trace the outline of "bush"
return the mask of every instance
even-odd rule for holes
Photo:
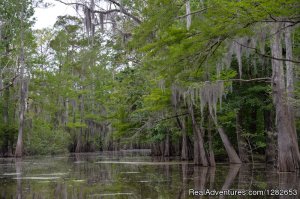
[[[0,155],[8,155],[9,150],[10,151],[12,152],[12,148],[15,144],[17,137],[18,130],[17,127],[13,126],[5,125],[4,126],[0,126]]]
[[[68,152],[68,146],[70,142],[70,134],[62,130],[52,130],[50,126],[45,122],[36,120],[33,124],[34,124],[34,127],[32,131],[27,133],[30,133],[30,136],[25,136],[29,138],[25,140],[25,150],[27,154],[32,155],[42,155],[51,154],[51,155],[55,154],[64,153]]]

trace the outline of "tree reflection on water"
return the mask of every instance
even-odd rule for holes
[[[70,198],[74,199],[95,198],[197,198],[189,194],[189,189],[200,190],[221,190],[236,189],[247,190],[282,189],[286,190],[293,189],[299,191],[300,178],[299,174],[291,173],[278,173],[274,170],[265,168],[263,164],[247,165],[233,165],[219,164],[215,167],[204,167],[196,166],[188,162],[183,162],[172,158],[162,159],[153,158],[144,153],[132,152],[128,154],[124,152],[114,153],[105,152],[107,153],[75,154],[70,156],[50,157],[28,157],[24,159],[0,159],[0,194],[1,198],[60,198],[65,199]],[[247,198],[298,198],[298,196],[251,196],[247,196]],[[199,196],[199,198],[244,198],[241,196]]]

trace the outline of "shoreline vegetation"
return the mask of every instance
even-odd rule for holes
[[[152,156],[173,157],[204,167],[214,167],[221,162],[232,164],[249,164],[259,161],[280,172],[298,172],[300,168],[299,138],[300,130],[300,89],[299,85],[300,43],[300,2],[296,0],[246,0],[233,2],[228,0],[175,0],[107,0],[102,3],[98,0],[79,1],[54,0],[77,10],[78,16],[59,16],[53,27],[37,30],[33,29],[35,8],[49,6],[46,2],[34,0],[11,0],[0,2],[0,157],[20,157],[34,155],[78,154],[87,152],[150,149]]]

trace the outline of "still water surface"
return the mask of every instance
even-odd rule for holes
[[[244,165],[234,165],[218,164],[216,168],[208,168],[196,166],[188,162],[183,162],[175,159],[155,158],[148,156],[148,151],[123,151],[119,152],[110,152],[79,154],[73,154],[69,156],[54,156],[28,157],[21,159],[0,159],[0,198],[28,198],[41,199],[46,198],[79,199],[92,198],[90,199],[129,198],[137,199],[158,198],[165,199],[196,198],[253,198],[257,199],[262,198],[300,198],[300,178],[299,174],[291,173],[278,173],[271,169],[266,168],[264,164]],[[297,195],[281,196],[203,196],[196,196],[189,195],[190,189],[199,190],[215,190],[217,191],[230,189],[235,190],[291,190],[298,193]]]

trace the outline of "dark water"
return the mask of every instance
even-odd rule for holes
[[[234,165],[218,164],[216,168],[207,168],[194,166],[193,164],[170,159],[159,159],[146,156],[147,152],[142,152],[95,153],[87,154],[74,154],[70,156],[59,156],[27,157],[22,159],[0,159],[0,198],[61,198],[66,199],[101,198],[105,199],[112,198],[136,198],[140,199],[155,198],[163,199],[192,198],[299,198],[300,193],[300,178],[299,174],[291,173],[283,173],[279,174],[271,169],[266,169],[263,164],[247,165]],[[201,190],[209,191],[213,194],[216,194],[211,191],[230,190],[239,190],[243,191],[250,190],[269,190],[269,196],[192,196],[192,189],[200,191],[197,194],[202,194]],[[270,196],[271,194],[275,195],[282,194],[282,196]]]

